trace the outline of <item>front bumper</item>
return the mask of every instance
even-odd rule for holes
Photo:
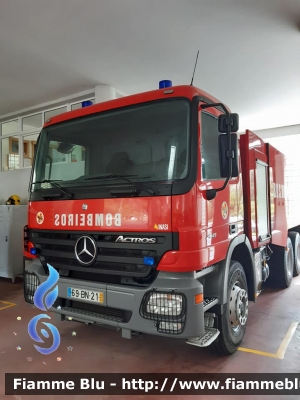
[[[194,273],[173,273],[159,272],[155,281],[148,287],[141,287],[107,284],[96,282],[73,279],[61,276],[58,282],[58,297],[53,306],[49,310],[61,316],[62,319],[69,319],[85,323],[91,323],[113,327],[122,330],[123,337],[130,337],[132,331],[170,337],[185,338],[198,337],[204,335],[204,312],[203,303],[195,304],[195,295],[203,293],[203,287],[199,281],[195,278]],[[157,292],[172,293],[179,293],[184,295],[185,301],[184,326],[180,333],[167,333],[159,332],[157,322],[151,319],[147,319],[142,316],[140,311],[142,302],[146,294],[154,290]],[[104,297],[101,307],[102,311],[112,310],[112,316],[105,312],[95,312],[95,304],[85,300],[76,299],[76,303],[81,302],[80,310],[73,305],[74,302],[68,296],[68,287],[83,290],[102,292]],[[25,259],[25,273],[36,274],[40,284],[47,280],[48,276],[44,271],[43,266],[37,258],[31,261]],[[123,311],[126,318],[121,319],[114,315],[114,310]]]

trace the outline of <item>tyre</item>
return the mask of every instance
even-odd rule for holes
[[[270,269],[270,275],[266,282],[266,287],[279,288],[283,289],[290,286],[292,281],[293,275],[294,266],[294,262],[293,245],[289,237],[287,240],[287,246],[285,247],[274,245],[270,246],[273,253],[270,258],[268,262]]]
[[[294,277],[299,275],[300,273],[300,236],[298,232],[294,232],[293,231],[289,232],[289,237],[292,243],[294,259],[293,275]]]
[[[211,348],[214,350],[224,354],[233,354],[237,349],[243,340],[245,333],[248,314],[248,292],[246,276],[242,265],[238,262],[232,260],[229,267],[227,291],[227,302],[223,308],[223,314],[218,316],[218,327],[220,334],[216,340],[212,343]]]

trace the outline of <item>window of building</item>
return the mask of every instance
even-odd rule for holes
[[[63,106],[55,109],[49,110],[45,112],[45,121],[49,120],[48,119],[60,114],[67,112],[67,106]]]
[[[78,109],[82,108],[82,101],[72,104],[71,105],[71,109],[72,111]],[[95,104],[95,99],[90,99],[88,100],[92,102],[92,104]]]
[[[5,171],[19,168],[19,137],[17,136],[11,136],[1,140],[2,148],[1,155],[2,163],[2,171]]]
[[[36,114],[28,116],[22,118],[22,130],[23,132],[30,131],[40,130],[43,124],[43,118],[42,113],[37,113],[39,114]]]
[[[0,157],[1,171],[5,171],[15,169],[32,167],[36,145],[39,134],[45,121],[52,117],[74,109],[82,108],[82,101],[92,101],[93,105],[95,102],[95,98],[89,98],[78,101],[49,109],[26,115],[6,121],[0,122],[0,142],[1,146]],[[64,162],[79,162],[83,160],[85,156],[85,149],[78,148],[69,156],[72,157]],[[59,157],[54,151],[53,153],[56,158]]]
[[[20,128],[18,119],[16,119],[14,120],[2,123],[1,126],[1,136],[5,136],[13,134],[19,132]]]
[[[33,163],[33,159],[34,159],[36,145],[39,134],[40,133],[33,133],[35,134],[26,135],[22,136],[23,144],[23,149],[24,153],[23,160],[23,168],[31,167]]]

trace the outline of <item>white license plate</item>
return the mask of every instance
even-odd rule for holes
[[[100,303],[100,304],[104,302],[104,294],[103,292],[99,292],[82,289],[68,287],[67,292],[69,298],[73,298],[78,299],[91,301],[93,302]]]

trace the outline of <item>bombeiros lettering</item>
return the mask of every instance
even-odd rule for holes
[[[116,244],[117,242],[126,243],[134,243],[151,244],[156,243],[156,238],[134,238],[130,237],[118,236],[119,237],[115,240]]]
[[[82,227],[89,226],[104,226],[108,227],[113,226],[122,226],[122,218],[121,213],[111,214],[113,213],[108,213],[104,214],[102,213],[90,214],[92,213],[87,214],[81,213],[83,214],[70,214],[65,213],[61,214],[55,214],[54,219],[54,226],[67,226],[71,227],[84,226]]]

